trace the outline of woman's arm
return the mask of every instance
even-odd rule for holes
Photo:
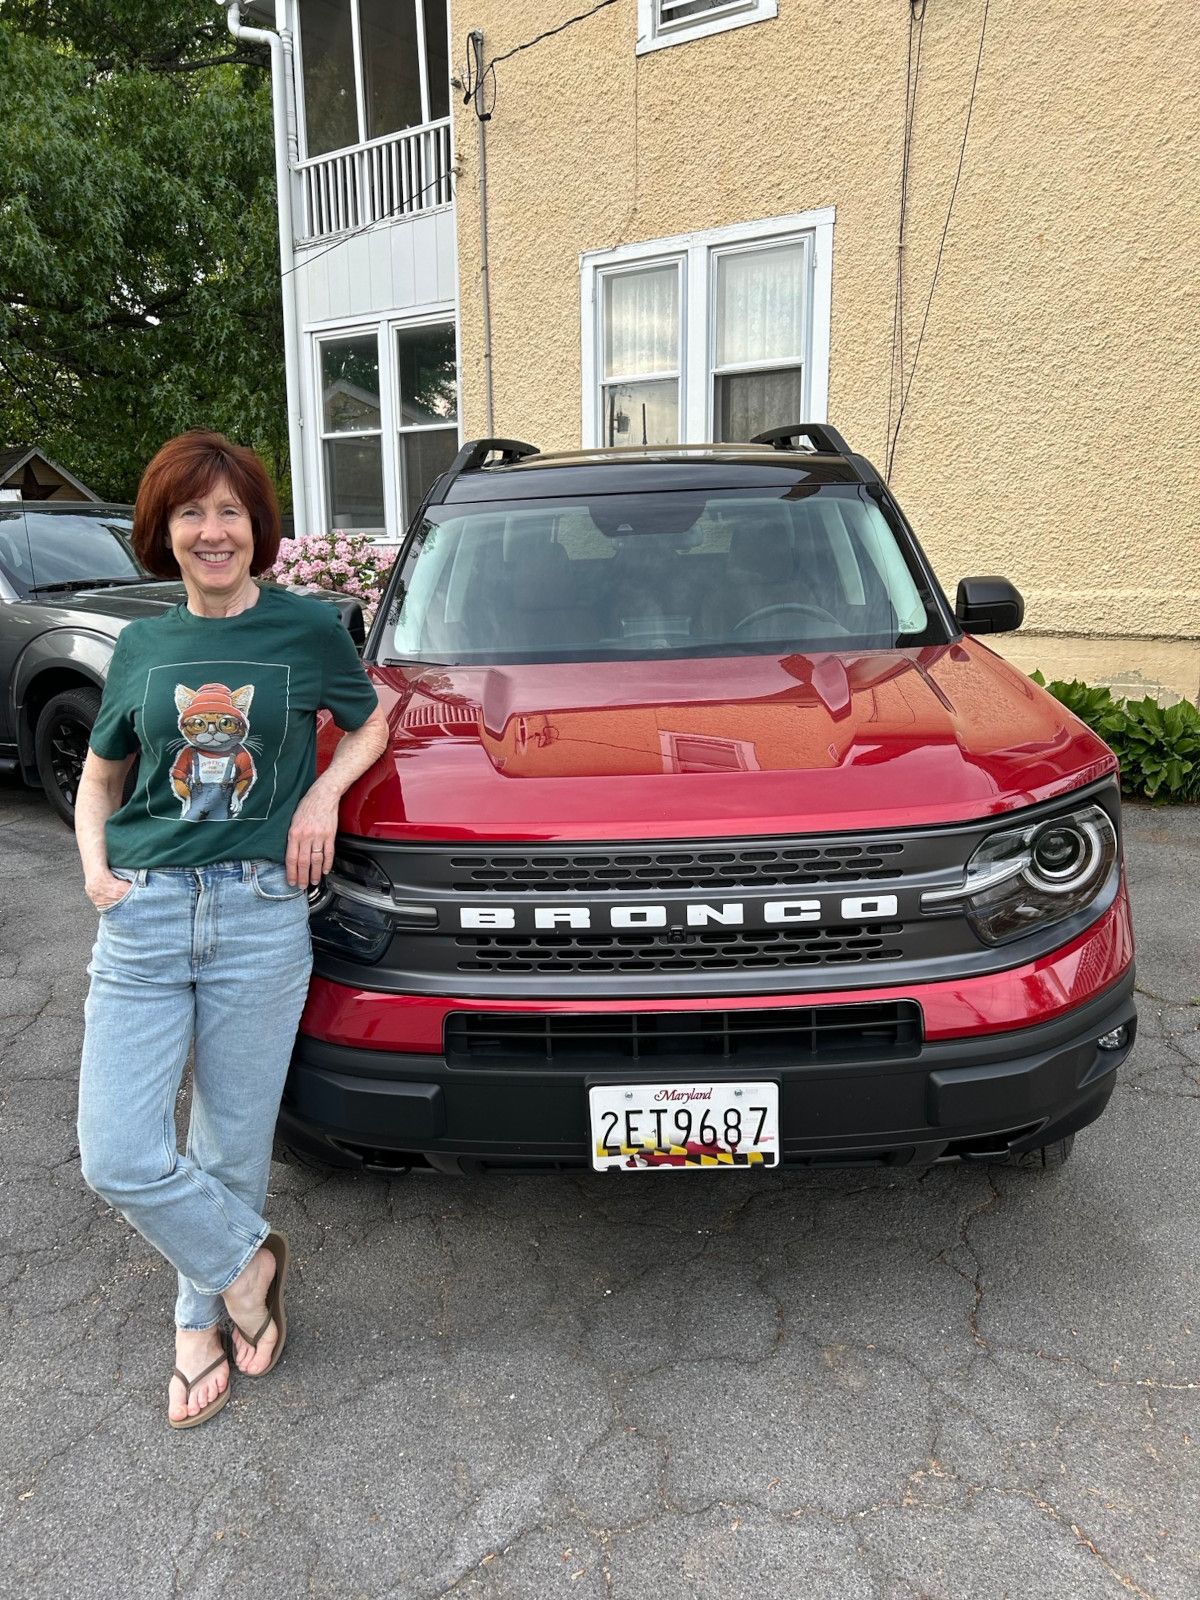
[[[294,814],[288,836],[286,863],[288,881],[293,884],[315,885],[332,865],[340,799],[348,787],[370,767],[386,750],[390,738],[387,718],[378,706],[357,730],[345,734],[336,747],[330,764],[302,798]]]
[[[129,888],[128,882],[114,876],[108,866],[105,836],[105,823],[121,805],[126,778],[134,756],[113,760],[102,758],[89,749],[84,763],[75,805],[75,836],[83,867],[86,893],[98,909],[104,909],[122,899]]]

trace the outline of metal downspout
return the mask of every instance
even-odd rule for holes
[[[232,3],[225,8],[229,32],[238,40],[267,44],[271,53],[273,131],[279,236],[289,448],[291,471],[294,529],[297,537],[309,532],[306,505],[302,409],[299,384],[300,342],[294,286],[295,260],[290,149],[295,136],[289,125],[285,54],[285,42],[280,32],[248,26],[241,23],[240,4]],[[287,41],[287,52],[290,58],[290,37]]]
[[[486,412],[486,436],[494,435],[494,415],[492,361],[492,341],[488,257],[486,144],[485,125],[491,114],[482,112],[483,32],[477,29],[468,35],[475,57],[475,92],[473,99],[477,121],[479,173],[478,180],[480,215],[480,273],[483,326],[483,354]]]

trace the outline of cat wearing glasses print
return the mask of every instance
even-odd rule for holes
[[[178,726],[183,737],[170,775],[173,792],[181,802],[181,820],[231,820],[237,817],[258,775],[249,747],[259,741],[250,740],[248,713],[254,693],[253,685],[231,690],[221,683],[207,683],[194,690],[178,683],[173,694],[179,715]]]

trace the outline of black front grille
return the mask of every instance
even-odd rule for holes
[[[660,1065],[672,1071],[732,1066],[756,1070],[776,1066],[915,1056],[922,1042],[922,1017],[918,1003],[903,1001],[856,1004],[697,1012],[639,1012],[542,1015],[453,1013],[447,1018],[443,1041],[449,1066],[477,1069],[607,1068],[619,1062],[649,1070]]]
[[[821,845],[757,842],[727,846],[648,847],[624,849],[519,852],[502,846],[486,853],[453,853],[449,860],[452,889],[464,893],[578,890],[670,890],[785,885],[798,886],[893,879],[901,876],[905,845],[899,841],[870,840],[864,843],[843,842]]]
[[[462,973],[668,973],[800,968],[835,965],[850,966],[898,959],[903,954],[897,939],[904,929],[900,923],[833,926],[805,933],[789,930],[699,932],[680,937],[627,931],[620,934],[458,935],[458,971]]]

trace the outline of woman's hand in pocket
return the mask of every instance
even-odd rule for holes
[[[98,911],[105,911],[116,905],[130,892],[132,885],[129,880],[121,878],[110,872],[106,872],[101,876],[85,881],[85,892]]]

